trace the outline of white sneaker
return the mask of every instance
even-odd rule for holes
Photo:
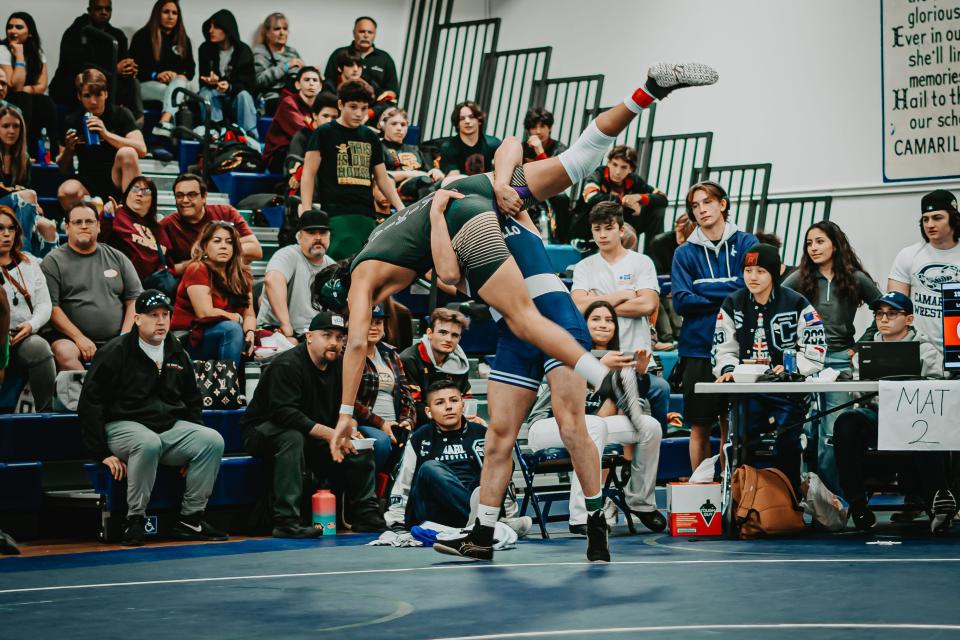
[[[524,538],[533,525],[533,519],[528,516],[522,516],[518,517],[502,518],[499,521],[505,524],[517,534],[518,538]]]
[[[158,122],[152,130],[152,134],[159,137],[164,137],[169,138],[174,130],[174,126],[172,122]]]
[[[604,517],[609,527],[613,527],[617,524],[619,511],[617,505],[609,497],[605,499],[605,501],[603,508]]]
[[[712,67],[699,63],[658,63],[648,69],[648,79],[645,85],[645,90],[659,100],[661,100],[674,90],[687,87],[712,85],[718,81],[719,75]]]

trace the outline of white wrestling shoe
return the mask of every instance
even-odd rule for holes
[[[648,79],[645,85],[645,90],[659,100],[661,100],[674,90],[688,87],[707,86],[714,84],[718,81],[719,76],[716,70],[707,65],[699,63],[659,63],[650,67],[648,71]]]

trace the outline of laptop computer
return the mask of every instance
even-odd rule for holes
[[[881,342],[863,342],[858,345],[859,354],[860,380],[878,380],[892,376],[909,377],[920,377],[922,369],[922,363],[920,357],[920,343],[915,341]]]

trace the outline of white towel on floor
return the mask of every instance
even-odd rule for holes
[[[424,545],[419,541],[414,539],[410,532],[398,532],[387,530],[381,534],[379,538],[368,543],[367,546],[382,546],[405,547],[420,547]]]

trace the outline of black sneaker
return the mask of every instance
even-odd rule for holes
[[[719,75],[713,68],[707,65],[698,63],[685,63],[681,64],[667,63],[658,63],[648,69],[648,78],[643,88],[660,101],[674,90],[688,87],[712,85],[717,82]]]
[[[485,561],[492,561],[493,555],[492,540],[490,544],[480,544],[476,539],[475,530],[480,527],[478,519],[474,527],[474,531],[466,532],[466,535],[455,539],[437,540],[433,546],[434,550],[442,554],[451,555],[474,560]]]
[[[631,515],[635,517],[647,528],[653,532],[661,532],[667,527],[667,522],[662,513],[657,510],[646,512],[631,511]]]
[[[374,511],[350,521],[350,530],[356,533],[383,533],[387,528],[384,518],[378,512]]]
[[[323,528],[311,526],[307,526],[296,523],[291,523],[287,524],[279,524],[272,529],[272,537],[277,538],[305,539],[314,538],[322,536],[324,532]]]
[[[15,540],[8,534],[0,530],[0,555],[20,555],[20,550]]]
[[[599,390],[601,395],[608,399],[612,399],[630,420],[635,425],[641,424],[644,416],[643,407],[643,400],[640,396],[636,373],[632,367],[626,367],[621,369],[609,371],[605,377]]]
[[[574,535],[585,536],[587,535],[587,524],[570,524],[569,527],[569,532]]]
[[[953,521],[957,514],[958,509],[956,500],[951,491],[947,489],[942,489],[937,491],[934,497],[931,510],[932,514],[930,524],[932,533],[942,533],[948,531],[952,525]]]
[[[210,541],[223,541],[228,540],[228,534],[215,528],[204,520],[202,516],[202,511],[195,514],[183,515],[179,516],[171,531],[171,536],[176,539],[185,540]]]
[[[145,530],[145,516],[141,515],[132,515],[127,517],[126,525],[124,531],[120,544],[124,546],[141,546],[144,544]]]
[[[609,529],[602,509],[588,516],[587,525],[586,523],[588,544],[587,551],[587,559],[591,562],[610,562],[610,557],[608,541]]]
[[[877,522],[875,514],[863,503],[851,503],[849,514],[857,530],[866,531],[875,527]]]

